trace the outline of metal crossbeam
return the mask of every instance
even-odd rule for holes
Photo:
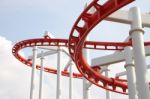
[[[99,57],[92,59],[92,66],[105,66],[111,64],[120,62],[125,61],[124,54],[124,52],[119,52],[109,55],[101,57]],[[146,46],[145,48],[146,54],[146,56],[149,56],[150,54],[150,46]],[[132,56],[133,58],[133,53]]]
[[[110,21],[121,23],[127,24],[131,24],[132,20],[128,18],[129,14],[129,12],[127,11],[120,10],[115,12],[105,19],[105,20]],[[150,28],[150,14],[148,13],[143,13],[142,15],[141,13],[142,21],[142,25],[143,27],[147,27]]]

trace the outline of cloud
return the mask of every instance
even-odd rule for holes
[[[30,73],[28,72],[31,70],[26,70],[28,69],[27,67],[24,71],[25,67],[25,66],[19,62],[15,59],[11,52],[12,45],[11,41],[9,41],[5,38],[4,37],[0,37],[0,43],[1,41],[0,46],[0,60],[1,58],[0,67],[0,80],[1,78],[0,85],[1,88],[0,93],[0,98],[3,99],[27,99],[28,93],[27,93],[29,89],[27,86],[28,86],[29,82],[29,81],[28,77]]]
[[[1,78],[0,85],[0,89],[1,87],[0,94],[0,99],[27,99],[29,98],[30,82],[31,68],[28,67],[24,65],[14,58],[14,57],[11,52],[12,46],[12,42],[3,37],[0,36],[0,55],[0,60],[1,58],[0,65],[0,80]],[[48,84],[43,84],[44,94],[46,96],[43,96],[44,99],[48,99],[49,94],[50,92],[51,94],[50,89]],[[35,95],[36,99],[38,97],[37,95],[38,91],[37,87],[35,90],[36,96]],[[36,77],[36,82],[38,82],[39,81],[38,76],[39,75],[35,75]],[[35,83],[35,86],[38,86],[38,84],[39,83]]]

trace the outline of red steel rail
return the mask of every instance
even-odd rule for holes
[[[115,92],[125,94],[127,94],[127,84],[120,81],[113,79],[115,78],[110,78],[106,77],[92,69],[87,62],[83,55],[82,50],[84,46],[85,42],[87,36],[93,28],[105,18],[117,10],[126,5],[130,3],[135,0],[109,0],[105,3],[102,5],[97,2],[100,0],[92,0],[94,1],[87,6],[87,7],[81,14],[76,21],[71,31],[69,39],[69,50],[70,54],[76,65],[79,71],[87,80],[96,85],[105,89]],[[95,8],[95,12],[93,13],[89,13],[89,11],[91,8]],[[79,26],[81,21],[84,22],[84,26],[83,27]],[[123,90],[118,90],[120,88]],[[77,42],[74,42],[75,41]]]
[[[31,63],[30,59],[27,59],[19,54],[19,51],[23,49],[24,48],[36,46],[59,46],[68,47],[68,40],[66,39],[48,39],[42,38],[38,38],[36,39],[30,39],[21,41],[17,43],[13,46],[12,51],[13,55],[21,62],[28,66],[32,66],[32,61]],[[128,42],[129,43],[115,42],[117,43],[113,42],[99,42],[87,41],[86,43],[85,41],[84,48],[90,49],[103,50],[107,49],[108,50],[123,50],[124,45],[125,46],[128,46],[132,44]],[[52,74],[57,74],[57,70],[52,68],[45,67],[44,70],[45,72],[54,73]],[[76,78],[81,78],[82,76],[81,74],[77,73],[73,73],[73,77]],[[65,76],[69,76],[69,72],[67,71],[62,71],[62,75]],[[38,65],[36,67],[39,71],[40,67],[39,65]],[[92,68],[96,69],[99,67],[94,67]]]

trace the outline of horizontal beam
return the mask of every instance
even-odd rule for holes
[[[110,21],[121,23],[126,24],[131,24],[132,21],[128,18],[129,14],[129,11],[124,11],[120,10],[118,11],[117,11],[110,15],[109,17],[105,18],[105,20]],[[141,14],[142,20],[142,26],[145,27],[146,27],[150,28],[150,14],[148,13],[144,13],[146,14]]]
[[[37,48],[47,50],[53,51],[57,51],[58,49],[58,47],[51,48],[48,46],[42,46]]]
[[[125,61],[124,54],[124,52],[117,52],[115,53],[110,55],[99,57],[92,59],[92,66],[104,66],[116,63],[120,62]],[[150,56],[150,46],[146,46],[145,48],[146,54],[146,56]],[[132,56],[133,58],[133,53]]]
[[[50,50],[42,53],[44,54],[40,53],[38,53],[37,56],[37,58],[41,58],[43,54],[44,57],[50,55],[56,54],[58,51],[58,49],[54,48],[56,49],[53,48],[43,47],[38,47],[39,49]],[[70,56],[65,50],[65,48],[61,49],[60,50],[60,51],[64,52],[69,58]],[[33,58],[32,54],[31,56],[28,56],[28,59],[32,59]]]
[[[125,71],[119,73],[117,73],[116,76],[117,77],[123,76],[127,74],[127,72]]]
[[[37,58],[41,58],[43,56],[44,57],[50,55],[55,54],[59,51],[45,51],[47,52],[39,53],[37,54]],[[29,56],[28,55],[28,59],[33,59],[33,55]]]
[[[127,72],[125,71],[119,73],[117,73],[116,76],[117,77],[123,76],[127,74]],[[147,69],[150,69],[150,65],[147,65]]]
[[[115,53],[110,55],[99,57],[92,59],[92,66],[104,66],[109,65],[115,63],[116,63],[124,61],[124,52],[115,52]]]

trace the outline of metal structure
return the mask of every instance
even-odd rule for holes
[[[43,71],[50,73],[57,74],[57,90],[56,99],[61,99],[61,75],[70,77],[69,84],[69,99],[72,99],[72,78],[83,79],[83,99],[90,99],[89,94],[89,88],[93,83],[97,86],[107,90],[106,93],[107,99],[111,98],[109,90],[117,93],[129,95],[129,99],[149,99],[150,95],[148,82],[146,77],[147,75],[147,70],[145,58],[146,56],[150,55],[149,49],[150,42],[144,42],[143,38],[144,32],[143,27],[150,27],[150,15],[146,14],[141,14],[140,9],[136,7],[131,8],[129,12],[122,11],[114,12],[122,7],[134,1],[135,0],[109,0],[103,4],[99,4],[99,0],[93,0],[84,10],[78,18],[73,26],[70,34],[69,39],[60,39],[52,38],[47,34],[42,38],[24,40],[15,44],[12,50],[13,55],[20,61],[28,66],[32,66],[31,84],[30,95],[30,99],[33,99],[33,92],[34,74],[35,68],[41,70],[40,75],[40,80],[39,99],[42,99],[42,81]],[[130,25],[131,29],[129,32],[130,39],[126,42],[106,42],[86,41],[86,39],[91,30],[99,23],[103,20],[112,21]],[[89,64],[88,59],[86,53],[84,53],[83,49],[104,50],[108,50],[121,51],[111,55],[100,57],[92,60],[92,64]],[[125,65],[126,71],[121,74],[117,74],[117,76],[113,78],[108,76],[108,68],[110,64],[125,61]],[[49,68],[45,66],[43,68],[43,60],[45,56],[54,54],[57,53],[57,69]],[[28,59],[25,58],[19,54],[20,50],[27,47],[33,47],[33,56],[29,56]],[[65,53],[70,57],[71,57],[69,61],[64,70],[61,69],[61,52]],[[79,73],[73,73],[71,64],[74,62],[78,69]],[[36,49],[48,49],[51,51],[43,52],[37,54]],[[41,66],[36,64],[36,58],[41,58]],[[120,75],[124,75],[127,74],[127,80],[119,78]],[[46,48],[43,46],[54,46],[58,49],[52,49]],[[68,47],[70,53],[68,53],[60,47]],[[81,26],[80,24],[81,22],[85,23]],[[102,72],[105,72],[105,75],[102,75]],[[68,72],[68,67],[70,69]]]

